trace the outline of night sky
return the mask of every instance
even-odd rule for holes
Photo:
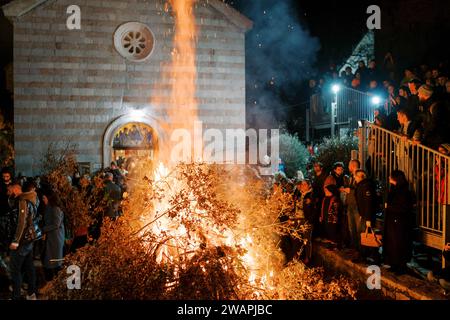
[[[231,0],[227,2],[248,17],[254,22],[254,27],[247,35],[247,45],[246,49],[248,125],[256,127],[276,127],[283,122],[290,131],[301,133],[304,112],[308,99],[305,88],[306,80],[319,74],[332,62],[339,65],[348,58],[354,47],[367,31],[366,22],[368,15],[366,11],[368,6],[377,3],[372,1],[352,1],[260,0]]]
[[[325,1],[277,0],[229,0],[227,2],[248,17],[254,22],[254,27],[247,35],[246,65],[247,69],[247,102],[250,115],[257,114],[258,124],[250,124],[257,126],[272,126],[289,118],[295,118],[303,112],[305,104],[302,87],[307,79],[315,75],[332,61],[339,64],[350,55],[352,48],[366,31],[367,6],[374,3],[364,0],[355,2],[338,0]],[[2,17],[0,38],[1,58],[1,68],[12,59],[12,26]],[[0,0],[0,5],[10,2],[9,0]]]

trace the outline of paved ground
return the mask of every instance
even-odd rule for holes
[[[427,272],[440,268],[441,261],[439,252],[425,247],[415,243],[414,255],[414,259],[408,264],[409,270],[407,275],[397,276],[390,272],[388,268],[382,268],[383,281],[390,289],[383,292],[366,290],[364,283],[361,282],[360,290],[358,294],[358,298],[364,300],[397,299],[403,298],[424,299],[450,299],[450,295],[444,295],[444,291],[438,284],[430,282],[426,280]],[[367,277],[366,273],[368,263],[355,263],[351,261],[356,257],[356,252],[348,249],[340,251],[330,250],[322,243],[315,242],[315,251],[320,256],[320,260],[328,260],[328,273],[332,273],[341,268],[349,272],[353,278],[363,277]],[[0,270],[0,300],[10,299],[10,294],[9,288],[10,283],[3,270]],[[35,260],[39,288],[43,287],[45,283],[42,266],[40,260]]]
[[[348,249],[340,251],[329,249],[328,246],[320,242],[315,242],[315,260],[317,265],[322,265],[331,272],[342,273],[356,280],[359,280],[360,286],[359,298],[364,300],[381,299],[408,300],[408,299],[427,300],[445,300],[450,299],[450,295],[443,290],[437,283],[433,283],[426,280],[426,276],[429,271],[440,267],[440,253],[421,246],[418,244],[415,245],[414,256],[412,262],[408,264],[409,269],[406,275],[397,275],[389,271],[387,266],[381,265],[381,274],[382,290],[368,290],[365,284],[369,275],[367,273],[367,267],[371,264],[351,261],[357,256],[356,251]]]

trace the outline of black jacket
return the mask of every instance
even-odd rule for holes
[[[41,231],[38,226],[37,211],[38,202],[37,195],[34,191],[23,193],[16,198],[15,205],[18,210],[17,215],[17,222],[12,240],[13,243],[21,243],[29,241],[34,240],[41,235]]]
[[[438,148],[441,143],[447,142],[449,137],[447,128],[448,114],[445,104],[438,101],[433,101],[433,99],[428,99],[423,105],[424,111],[423,118],[424,134],[422,143],[426,146],[434,149]]]
[[[6,215],[9,211],[10,210],[8,202],[7,187],[3,182],[0,182],[0,215]]]
[[[384,226],[384,231],[383,252],[386,264],[393,266],[403,266],[410,260],[412,251],[413,229],[415,218],[414,210],[415,198],[411,191],[408,190],[408,186],[400,187],[392,186],[389,192],[385,211]]]
[[[297,216],[297,211],[302,211],[303,213],[304,218],[308,223],[312,224],[313,222],[314,217],[315,213],[315,202],[313,198],[312,190],[303,195],[301,192],[296,192],[294,195],[295,202],[294,203],[294,211]]]
[[[118,186],[113,182],[109,180],[105,182],[105,196],[107,201],[107,205],[106,216],[113,218],[118,216],[119,212],[119,207],[122,196],[121,188]]]
[[[320,176],[314,175],[312,184],[313,190],[313,195],[314,199],[320,203],[324,197],[325,196],[323,188],[324,187],[324,183],[327,177],[325,171],[322,171],[322,173]]]
[[[375,186],[373,182],[368,179],[366,179],[357,184],[355,193],[358,210],[359,214],[364,220],[369,221],[374,221],[375,219],[377,208],[377,196]]]
[[[412,95],[408,97],[407,103],[405,108],[408,113],[410,117],[410,119],[415,119],[419,112],[419,99],[417,95]]]

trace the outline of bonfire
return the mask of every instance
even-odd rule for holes
[[[81,249],[76,254],[66,257],[66,266],[77,265],[81,270],[81,290],[67,290],[67,275],[64,271],[46,287],[45,294],[50,299],[266,299],[346,299],[355,297],[354,285],[344,278],[323,280],[323,270],[307,268],[301,261],[294,261],[286,266],[279,244],[280,235],[288,229],[279,219],[291,205],[291,195],[281,193],[268,193],[267,184],[242,168],[227,168],[215,165],[197,164],[181,164],[170,171],[161,164],[151,177],[145,176],[136,179],[133,192],[124,204],[124,215],[115,221],[105,221],[100,239],[96,242]]]
[[[292,195],[279,192],[271,192],[267,184],[246,167],[211,165],[200,163],[185,164],[171,161],[170,152],[161,150],[157,167],[140,165],[140,170],[128,180],[130,195],[123,204],[123,215],[117,221],[104,221],[100,238],[95,242],[66,257],[64,266],[77,265],[81,272],[81,288],[77,290],[68,290],[66,271],[61,273],[46,287],[45,294],[50,299],[219,299],[339,299],[354,298],[355,292],[351,283],[344,279],[323,280],[323,271],[319,269],[308,269],[301,262],[295,261],[287,265],[279,246],[280,234],[292,231],[289,225],[280,222],[280,217],[292,208]],[[196,42],[199,27],[194,16],[195,0],[168,0],[165,12],[173,11],[175,30],[171,64],[164,67],[161,77],[172,84],[169,102],[172,107],[167,109],[167,133],[180,128],[191,130],[198,117],[198,108],[196,98]],[[162,106],[164,102],[155,98],[151,106]],[[301,231],[291,233],[301,239]]]

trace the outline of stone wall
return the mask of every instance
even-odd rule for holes
[[[170,63],[174,22],[170,12],[164,10],[164,0],[86,1],[58,0],[48,1],[14,22],[14,83],[15,105],[15,142],[17,171],[29,175],[39,174],[39,160],[49,143],[66,139],[79,144],[79,162],[90,162],[98,167],[102,162],[102,147],[104,131],[112,121],[134,109],[142,109],[159,121],[167,108],[179,108],[168,104],[170,82],[161,81],[162,66]],[[197,5],[195,11],[199,28],[197,59],[197,97],[199,104],[199,118],[210,128],[245,128],[245,32],[232,23],[222,14],[202,0]],[[113,43],[113,34],[118,26],[129,21],[138,21],[147,24],[155,35],[156,43],[152,56],[144,62],[139,63],[127,61],[116,52]],[[81,30],[68,30],[66,26],[67,7],[76,3],[81,9]],[[164,103],[160,106],[150,105],[150,101],[156,97]]]

